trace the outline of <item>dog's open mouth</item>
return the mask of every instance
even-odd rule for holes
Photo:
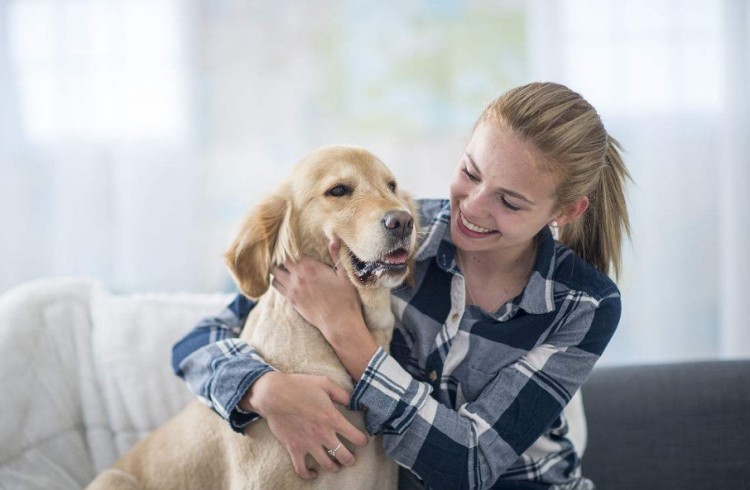
[[[406,272],[407,267],[408,253],[404,248],[399,248],[384,255],[381,259],[371,262],[365,262],[352,253],[351,255],[354,273],[364,284],[376,279],[386,274],[398,274]]]

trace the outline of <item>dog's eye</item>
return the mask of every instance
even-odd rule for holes
[[[352,194],[353,190],[352,188],[346,185],[337,185],[326,191],[326,195],[337,197],[340,197]]]
[[[396,191],[397,185],[395,181],[392,181],[388,183],[388,187],[391,191],[395,193]]]

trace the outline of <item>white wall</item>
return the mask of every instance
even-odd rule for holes
[[[603,362],[646,362],[750,355],[750,333],[743,309],[743,278],[750,274],[750,260],[742,252],[750,231],[744,210],[748,208],[748,139],[750,135],[748,5],[745,0],[628,0],[579,0],[396,2],[353,0],[246,2],[238,0],[0,0],[0,292],[26,280],[49,275],[91,275],[116,291],[214,291],[232,288],[220,257],[239,218],[303,153],[322,144],[349,143],[369,147],[393,168],[403,186],[419,197],[446,196],[449,175],[484,104],[510,87],[532,80],[556,80],[577,89],[598,108],[609,130],[623,144],[634,181],[629,196],[634,239],[625,251],[623,320]]]

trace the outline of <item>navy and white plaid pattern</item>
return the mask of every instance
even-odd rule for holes
[[[421,222],[426,233],[418,252],[413,286],[394,291],[392,304],[397,323],[389,354],[379,348],[355,388],[349,406],[353,409],[364,409],[368,432],[383,434],[387,454],[420,477],[429,488],[533,488],[578,489],[594,488],[592,483],[581,476],[579,459],[567,435],[568,427],[561,411],[587,378],[616,329],[621,309],[619,290],[611,280],[552,238],[547,228],[539,234],[537,260],[525,291],[490,314],[475,306],[465,307],[464,281],[455,261],[455,247],[450,238],[450,208],[447,200],[420,201]],[[220,414],[227,414],[235,430],[253,418],[232,408],[254,379],[271,369],[247,346],[240,342],[226,350],[209,343],[211,335],[226,340],[235,335],[252,305],[239,297],[219,318],[205,320],[175,347],[173,360],[178,374]],[[243,358],[236,367],[230,364],[235,357]],[[230,385],[237,379],[244,381],[237,388]],[[221,369],[222,362],[230,365],[232,369]]]

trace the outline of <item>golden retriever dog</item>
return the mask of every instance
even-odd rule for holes
[[[270,286],[269,270],[275,264],[308,255],[333,266],[328,250],[329,239],[336,238],[341,242],[339,267],[343,267],[360,294],[366,324],[378,343],[387,349],[395,321],[390,306],[390,289],[402,283],[411,272],[416,239],[415,210],[411,200],[397,190],[395,179],[385,165],[371,153],[357,147],[331,146],[314,151],[295,165],[290,175],[273,194],[256,207],[243,222],[239,233],[226,254],[227,263],[242,293],[251,298],[259,298],[247,321],[241,336],[280,372],[324,375],[348,390],[353,389],[353,382],[330,346],[317,329],[306,322],[280,293]],[[290,456],[272,434],[265,420],[260,419],[246,426],[245,435],[234,433],[226,422],[197,400],[146,438],[90,484],[89,489],[299,489],[382,489],[397,488],[397,466],[386,457],[379,437],[356,450],[356,463],[336,473],[320,470],[315,480],[302,480],[294,471]],[[363,414],[340,408],[345,417],[361,431],[365,432]],[[308,467],[318,470],[317,462],[307,455]]]

